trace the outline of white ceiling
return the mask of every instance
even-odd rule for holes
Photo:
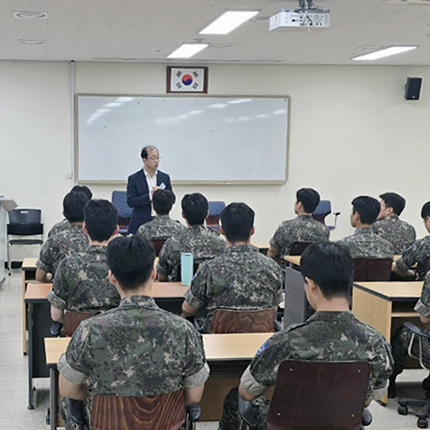
[[[180,64],[197,63],[335,64],[340,65],[353,64],[351,56],[366,52],[370,49],[392,45],[420,45],[416,50],[371,63],[386,65],[430,65],[430,5],[408,5],[405,1],[395,0],[315,0],[316,4],[331,10],[331,29],[293,29],[268,31],[268,18],[282,9],[294,9],[298,7],[298,0],[73,0],[0,0],[0,60],[103,61],[170,62],[165,57],[182,43],[203,40],[211,45],[189,60],[181,60]],[[245,10],[261,10],[257,17],[225,36],[198,35],[198,31],[226,10]],[[13,17],[13,11],[39,11],[48,13],[48,19],[28,20],[18,20]],[[46,41],[40,45],[23,45],[21,39]],[[426,3],[430,0],[415,0]],[[179,60],[172,60],[176,65]]]

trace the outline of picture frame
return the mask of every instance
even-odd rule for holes
[[[208,67],[189,67],[167,66],[167,86],[166,93],[180,93],[207,94],[208,90]]]

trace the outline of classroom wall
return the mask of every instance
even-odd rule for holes
[[[293,205],[296,189],[305,186],[316,187],[324,199],[332,200],[334,211],[341,212],[338,229],[331,235],[335,240],[353,232],[349,224],[350,202],[356,195],[365,194],[376,196],[384,191],[396,191],[405,196],[408,202],[403,217],[416,226],[419,237],[425,234],[419,212],[423,203],[430,199],[426,176],[430,152],[427,120],[430,108],[430,67],[326,66],[209,65],[209,94],[214,95],[289,95],[291,99],[288,181],[283,185],[240,186],[236,185],[174,186],[179,201],[187,192],[200,191],[211,200],[246,201],[256,212],[255,242],[263,242],[269,239],[280,222],[293,216]],[[3,102],[0,106],[2,156],[0,160],[0,194],[14,196],[21,207],[41,207],[47,228],[61,218],[61,200],[71,186],[72,158],[69,64],[50,62],[5,62],[0,62],[0,86]],[[165,90],[165,64],[76,63],[76,93],[164,94]],[[406,101],[403,96],[407,76],[422,76],[423,84],[420,101]],[[98,198],[109,198],[114,187],[100,185],[91,187]],[[270,141],[261,146],[261,157],[270,150]],[[175,205],[173,217],[180,218],[180,207]],[[219,156],[234,156],[234,150],[230,153]],[[328,224],[334,219],[328,216]]]

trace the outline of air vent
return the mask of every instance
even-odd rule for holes
[[[48,17],[48,13],[46,12],[26,11],[15,11],[14,10],[13,15],[15,19],[47,19]]]

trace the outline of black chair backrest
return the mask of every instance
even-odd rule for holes
[[[370,370],[369,364],[363,361],[351,362],[332,362],[288,360],[281,363],[278,373],[267,421],[267,430],[361,430],[362,418]]]
[[[312,242],[293,242],[290,249],[289,255],[302,255],[302,254],[304,251]]]
[[[158,257],[162,247],[164,243],[167,239],[165,238],[161,239],[161,238],[159,239],[151,239],[151,242],[154,248],[155,254]]]
[[[43,234],[43,224],[41,224],[41,210],[37,209],[15,209],[9,212],[9,223],[7,226],[7,233],[14,235],[30,235]]]
[[[374,258],[361,258],[357,259],[353,259],[354,281],[389,281],[391,273],[392,259],[390,258],[382,258],[378,259]]]

